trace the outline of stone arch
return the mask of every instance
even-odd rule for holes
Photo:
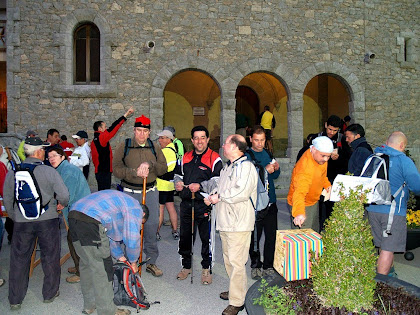
[[[349,107],[350,116],[358,123],[365,125],[365,98],[364,89],[355,72],[343,65],[336,62],[320,62],[303,69],[294,82],[294,89],[297,95],[303,95],[305,87],[312,78],[320,74],[327,74],[335,77],[345,86],[348,91],[350,96]],[[302,106],[296,108],[302,108]]]
[[[350,116],[358,123],[365,125],[365,95],[363,87],[356,74],[353,70],[337,62],[318,62],[303,69],[294,81],[292,81],[291,87],[293,100],[290,104],[290,121],[289,132],[292,132],[289,136],[289,143],[288,156],[294,159],[302,146],[303,134],[303,96],[305,88],[311,79],[316,76],[322,74],[326,74],[336,77],[346,88],[350,96],[349,107]]]
[[[225,82],[221,82],[225,89],[225,105],[222,120],[226,121],[226,129],[221,129],[224,134],[223,138],[226,138],[226,136],[235,132],[235,125],[228,123],[235,120],[235,102],[236,104],[235,95],[236,89],[242,79],[249,74],[256,72],[265,72],[270,74],[277,78],[284,87],[287,94],[287,108],[288,112],[287,116],[288,126],[288,147],[291,147],[291,135],[290,131],[291,123],[291,105],[293,101],[294,95],[291,84],[295,79],[293,75],[293,71],[287,66],[279,61],[278,57],[269,56],[271,57],[265,57],[255,58],[247,60],[242,63],[235,66]]]
[[[160,69],[156,75],[153,81],[150,93],[149,101],[150,117],[154,124],[154,128],[158,130],[163,128],[164,98],[164,92],[167,82],[176,75],[181,72],[187,70],[199,71],[207,75],[213,79],[220,90],[221,98],[220,104],[221,106],[221,118],[223,111],[223,90],[220,82],[224,81],[227,76],[224,70],[221,66],[214,62],[205,58],[191,55],[185,55],[169,62]]]
[[[54,34],[53,42],[54,46],[58,48],[58,57],[54,61],[54,67],[60,74],[60,80],[54,87],[54,97],[116,97],[116,89],[111,83],[111,46],[114,46],[115,41],[109,23],[98,11],[90,9],[79,9],[70,13],[63,18],[59,27],[59,31]],[[90,22],[95,24],[98,28],[101,34],[100,45],[101,52],[100,73],[100,85],[89,85],[87,86],[73,85],[73,35],[75,28],[85,22]]]

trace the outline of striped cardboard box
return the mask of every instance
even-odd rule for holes
[[[311,229],[302,229],[298,230],[277,230],[276,247],[274,261],[274,267],[287,281],[291,281],[310,278],[310,269],[311,265],[310,260],[310,251],[313,250],[317,256],[322,254],[323,249],[322,244],[322,239],[320,235]]]

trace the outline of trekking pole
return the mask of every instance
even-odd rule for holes
[[[141,236],[141,242],[139,262],[140,265],[138,269],[139,269],[138,271],[141,278],[142,267],[143,245],[144,226],[143,219],[142,220],[142,224],[140,236]],[[143,182],[142,201],[142,205],[145,205],[146,201],[146,187],[147,177],[146,177],[144,179],[143,177]]]
[[[193,269],[194,271],[193,264],[193,256],[194,238],[194,208],[195,194],[196,193],[192,192],[192,227],[192,240],[191,257],[191,284],[193,284]]]

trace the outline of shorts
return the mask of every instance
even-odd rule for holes
[[[163,205],[168,202],[174,202],[174,191],[159,191],[159,204],[162,205]]]
[[[374,245],[386,251],[393,252],[405,252],[406,248],[407,229],[406,220],[406,216],[394,215],[392,224],[391,229],[392,234],[387,237],[383,237],[383,231],[386,230],[389,214],[373,212],[369,211],[368,216],[369,222],[371,226],[371,230],[373,238]]]

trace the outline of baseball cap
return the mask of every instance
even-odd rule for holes
[[[156,135],[159,136],[163,136],[167,137],[172,140],[174,139],[174,137],[171,131],[167,130],[163,130]]]
[[[82,131],[78,131],[75,135],[72,135],[72,138],[77,139],[88,139],[88,135],[86,131],[80,130]]]
[[[35,131],[31,130],[28,130],[26,133],[26,137],[29,137],[33,135],[34,136],[38,136],[38,135]]]
[[[49,142],[45,142],[38,137],[30,137],[26,139],[25,140],[25,144],[26,144],[34,146],[50,146],[50,144]]]

